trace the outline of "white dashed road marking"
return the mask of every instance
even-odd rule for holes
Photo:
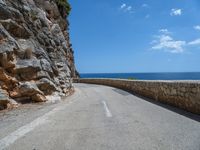
[[[109,109],[108,108],[108,107],[105,101],[102,101],[106,115],[108,117],[112,117],[112,115]]]

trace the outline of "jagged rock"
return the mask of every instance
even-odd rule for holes
[[[5,5],[6,5],[6,4],[4,0],[0,0],[0,4]]]
[[[14,50],[17,49],[18,49],[18,45],[15,39],[10,36],[10,35],[0,23],[0,67],[2,67],[6,69],[14,68],[15,67],[15,63]]]
[[[33,21],[33,23],[36,29],[40,30],[42,27],[41,21],[38,19],[37,19]]]
[[[8,90],[13,88],[16,87],[18,82],[17,81],[15,78],[8,75],[3,68],[0,67],[0,81],[2,81],[1,86],[1,88]]]
[[[5,3],[6,2],[3,3],[2,1],[0,4],[0,19],[8,19],[12,17],[12,15]]]
[[[9,54],[5,53],[0,53],[0,66],[6,69],[9,68],[14,68],[15,66],[14,62],[11,60],[13,60],[12,53],[7,53]]]
[[[60,40],[60,44],[63,44],[61,43],[66,42],[65,38],[63,34],[59,25],[57,24],[53,24],[53,26],[51,28],[52,35],[55,36],[53,37]]]
[[[42,70],[36,73],[38,74],[36,75],[38,80],[44,78],[51,79],[51,77],[50,77],[48,72]]]
[[[19,46],[19,49],[15,50],[17,51],[17,56],[21,59],[31,59],[33,57],[33,53],[37,52],[36,51],[35,48],[34,41],[30,39],[25,39],[27,40],[23,39],[18,39],[17,42]]]
[[[11,19],[15,20],[19,22],[23,22],[25,21],[22,14],[21,15],[20,11],[12,7],[8,7],[7,5],[0,3],[0,19],[2,20]]]
[[[45,46],[50,46],[50,41],[48,36],[43,32],[40,33],[39,32],[37,37],[40,43],[41,44]]]
[[[38,17],[40,20],[42,27],[48,27],[48,30],[52,24],[52,23],[46,16],[46,12],[44,10],[40,9],[39,8],[37,13]]]
[[[54,3],[50,3],[49,1],[45,1],[45,3],[44,7],[45,5],[44,9],[49,13],[49,18],[59,19],[58,18],[60,17],[60,13],[58,9],[56,4]]]
[[[40,61],[43,72],[44,71],[48,72],[51,77],[53,77],[53,72],[52,68],[50,64],[47,60],[48,59],[41,59]]]
[[[23,98],[24,97],[29,99],[30,101],[30,99],[36,102],[39,102],[46,101],[46,99],[42,91],[40,91],[35,83],[27,82],[23,82],[25,83],[20,83],[19,86],[20,87],[18,87],[12,91],[10,92],[10,96],[15,99],[19,98]]]
[[[9,97],[8,93],[4,90],[0,89],[0,110],[2,110],[6,108],[13,108],[18,106],[18,104],[16,103],[17,102],[12,99],[10,98]]]
[[[9,53],[10,53],[14,51],[14,49],[18,49],[18,45],[15,39],[12,37],[11,36],[1,24],[0,25],[0,53],[6,53],[4,52]]]
[[[51,95],[55,90],[56,92],[56,85],[51,81],[49,79],[43,78],[44,79],[40,79],[37,83],[38,88],[46,95]]]
[[[38,88],[35,83],[27,82],[23,83],[20,83],[19,87],[20,91],[21,94],[27,96],[29,96],[34,95],[40,93],[38,94],[43,94]]]
[[[59,20],[58,23],[61,29],[62,32],[63,30],[63,33],[66,29],[68,25],[68,21],[67,23],[65,20]]]
[[[22,26],[18,24],[18,23],[11,19],[6,19],[8,20],[0,20],[0,22],[8,32],[12,34],[13,36],[21,38],[29,38],[31,35],[31,33],[28,28],[24,25]]]
[[[45,96],[40,94],[36,94],[31,97],[33,101],[38,102],[46,102],[47,100]]]
[[[5,109],[3,108],[7,108],[7,104],[9,103],[9,98],[5,91],[1,89],[0,90],[0,110]]]
[[[57,6],[56,0],[0,0],[0,88],[6,91],[9,99],[14,99],[18,102],[30,100],[28,101],[42,102],[47,100],[45,96],[58,92],[61,95],[67,95],[72,88],[72,84],[71,79],[75,73],[75,68],[73,55],[73,51],[71,47],[68,29],[69,24],[63,14],[65,14],[64,9],[61,5]]]
[[[41,71],[42,69],[40,62],[40,61],[34,58],[32,59],[23,59],[23,60],[21,59],[17,60],[17,62],[15,70],[18,79],[23,81],[32,80],[37,78],[37,72]]]

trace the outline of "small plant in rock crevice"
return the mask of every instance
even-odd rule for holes
[[[71,10],[71,7],[68,1],[69,0],[55,0],[57,4],[61,14],[63,17],[67,17],[69,14]]]

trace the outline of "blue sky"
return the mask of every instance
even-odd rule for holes
[[[80,73],[112,73],[135,72],[200,72],[200,0],[134,0],[69,0],[72,6],[72,11],[69,18],[70,22],[70,30],[71,40],[75,54],[75,59],[77,68]]]

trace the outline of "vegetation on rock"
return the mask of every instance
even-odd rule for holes
[[[68,1],[69,0],[56,0],[57,5],[62,7],[63,9],[64,7],[64,11],[66,14],[66,16],[68,16],[71,10],[71,7]],[[63,11],[62,14],[63,16]],[[64,16],[65,16],[65,15],[64,14]]]

